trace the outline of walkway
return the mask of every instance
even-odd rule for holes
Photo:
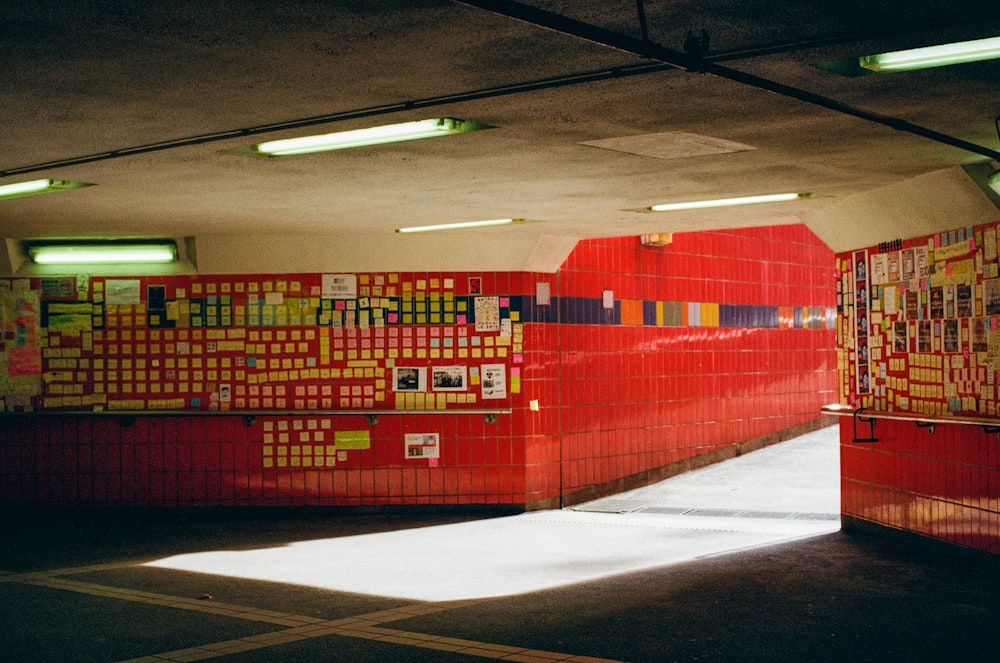
[[[836,428],[829,429],[635,491],[561,511],[537,512],[502,518],[331,516],[329,512],[223,512],[145,513],[111,519],[88,514],[7,515],[0,550],[0,650],[5,661],[221,661],[228,663],[271,661],[525,661],[881,661],[992,660],[999,645],[995,627],[1000,611],[996,565],[960,563],[935,551],[901,551],[897,546],[840,533],[836,513]]]

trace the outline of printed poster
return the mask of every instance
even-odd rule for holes
[[[358,291],[357,286],[357,276],[354,274],[323,274],[321,278],[321,297],[328,299],[356,299]]]
[[[491,296],[487,297],[474,297],[475,329],[478,332],[492,332],[500,330],[500,301],[498,296]]]
[[[872,285],[882,285],[889,282],[888,269],[888,254],[874,254],[871,259],[872,265]]]
[[[431,368],[431,383],[433,391],[465,391],[467,388],[467,371],[465,366],[457,365],[459,366],[436,366]]]
[[[392,387],[394,392],[427,392],[427,367],[393,367],[393,380]]]
[[[404,436],[405,450],[405,458],[412,459],[440,458],[440,437],[439,433],[409,433]]]
[[[898,321],[893,323],[893,349],[895,353],[904,354],[909,352],[908,331],[908,324],[904,321]]]
[[[856,251],[853,256],[855,279],[855,303],[856,319],[855,323],[856,387],[858,395],[865,395],[871,393],[872,382],[869,343],[869,303],[868,299],[869,291],[868,255],[867,251]]]
[[[141,284],[139,280],[125,279],[108,279],[104,281],[105,289],[105,303],[109,305],[139,305],[141,302]]]
[[[40,338],[39,291],[26,289],[1,289],[0,294],[0,396],[35,396],[41,394],[41,375],[42,363]]]
[[[901,281],[901,264],[900,252],[896,251],[887,254],[887,269],[886,282],[893,283]]]
[[[491,399],[501,399],[506,398],[507,394],[505,364],[491,364],[489,365],[483,365],[480,372],[481,376],[482,397],[484,400]]]

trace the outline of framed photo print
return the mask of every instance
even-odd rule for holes
[[[423,367],[393,367],[393,379],[392,386],[394,392],[423,392],[427,391],[427,369]]]
[[[468,372],[466,366],[436,366],[431,369],[431,386],[433,391],[466,391],[468,382],[467,377]]]

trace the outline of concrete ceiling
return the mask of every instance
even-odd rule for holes
[[[5,239],[126,236],[195,237],[199,272],[521,269],[554,270],[579,238],[795,223],[815,216],[820,236],[836,248],[839,236],[872,227],[857,216],[867,195],[884,204],[887,190],[935,172],[991,162],[1000,146],[995,118],[1000,114],[1000,60],[905,73],[848,77],[817,68],[816,63],[911,47],[1000,35],[1000,6],[979,0],[852,2],[634,0],[500,2],[255,0],[180,0],[168,3],[0,1],[0,184],[42,178],[88,182],[97,186],[0,202],[0,235]],[[336,131],[431,117],[456,117],[492,125],[492,129],[451,137],[295,157],[263,158],[240,150],[262,140]],[[653,214],[641,210],[654,203],[777,192],[811,192],[815,197],[798,202],[710,211]],[[413,236],[395,234],[396,227],[520,216],[539,223]],[[704,33],[710,40],[701,60],[685,49],[686,38]],[[997,212],[985,195],[973,215]]]

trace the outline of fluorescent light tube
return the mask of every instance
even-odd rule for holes
[[[29,244],[27,250],[32,261],[37,264],[78,264],[169,263],[177,260],[177,248],[173,243],[125,242],[94,242],[82,241],[78,243],[47,243]]]
[[[47,179],[35,180],[4,185],[0,185],[0,199],[13,198],[32,195],[43,193],[72,189],[90,185],[84,183]]]
[[[1000,196],[1000,170],[992,174],[987,181],[988,186]]]
[[[486,125],[449,118],[437,118],[327,134],[264,142],[255,146],[254,150],[258,153],[273,156],[287,156],[413,140],[462,133],[487,128]]]
[[[406,227],[396,229],[396,233],[415,233],[433,231],[463,229],[514,224],[525,223],[526,219],[518,219],[509,218],[505,219],[499,219],[463,222],[444,224]]]
[[[953,43],[859,57],[859,64],[863,69],[878,72],[904,71],[1000,58],[1000,37]]]
[[[709,200],[654,205],[649,207],[649,211],[672,211],[707,208],[745,205],[791,201],[811,197],[809,193],[788,193],[782,194],[765,195]]]

